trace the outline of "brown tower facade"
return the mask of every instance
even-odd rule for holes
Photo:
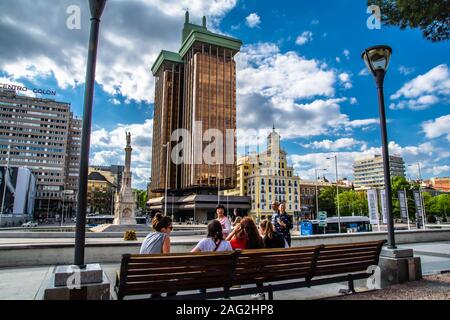
[[[166,187],[172,192],[181,193],[185,192],[208,193],[234,188],[236,184],[236,75],[236,65],[234,57],[239,51],[243,43],[239,40],[207,31],[205,17],[202,25],[190,24],[188,12],[182,34],[182,44],[178,53],[162,51],[152,68],[156,81],[153,136],[152,181],[150,189],[154,192],[163,193]],[[213,142],[220,143],[222,152],[216,150],[212,152],[213,163],[204,159],[203,152]],[[185,162],[178,164],[173,163],[171,154],[174,147],[181,143],[183,148],[180,154],[184,156]],[[172,133],[177,129],[183,129],[190,134],[189,139],[170,142]],[[218,137],[208,137],[211,128],[221,133]],[[169,143],[169,155],[166,147]]]

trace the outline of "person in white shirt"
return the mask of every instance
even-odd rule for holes
[[[208,233],[207,238],[202,239],[192,250],[191,252],[206,252],[227,251],[231,251],[233,250],[229,242],[223,239],[222,226],[218,220],[212,220],[208,225]]]
[[[230,221],[226,215],[225,212],[225,207],[222,205],[218,205],[216,208],[217,219],[220,223],[222,227],[222,231],[224,239],[226,239],[229,234],[230,234],[232,230],[232,226]]]

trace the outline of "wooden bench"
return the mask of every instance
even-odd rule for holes
[[[122,300],[128,296],[138,296],[159,295],[163,293],[182,292],[195,290],[195,293],[181,296],[185,299],[226,298],[228,297],[227,293],[231,285],[236,257],[236,252],[218,252],[213,254],[209,253],[186,253],[151,255],[123,255],[120,272],[116,276],[116,291],[118,300]],[[223,288],[214,295],[198,292],[202,289],[211,289],[214,288]],[[181,297],[180,294],[172,297],[166,297],[172,299],[177,299]],[[156,297],[157,300],[162,297]]]
[[[123,255],[121,269],[116,280],[116,290],[119,301],[127,296],[155,294],[167,292],[178,292],[179,294],[164,299],[203,299],[226,298],[257,293],[269,292],[269,299],[273,299],[273,292],[278,291],[333,283],[348,282],[350,292],[354,292],[354,280],[368,278],[372,274],[367,272],[369,266],[377,265],[382,246],[387,241],[373,241],[373,242],[288,248],[290,249],[268,249],[250,250],[222,253],[194,253],[159,255]]]

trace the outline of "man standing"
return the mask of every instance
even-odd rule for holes
[[[272,213],[271,221],[274,226],[276,223],[276,221],[279,215],[279,203],[275,200],[271,203]]]
[[[280,213],[275,216],[275,221],[274,225],[278,233],[282,234],[289,246],[290,248],[291,246],[291,236],[290,231],[293,227],[293,223],[292,218],[286,211],[286,205],[287,204],[283,203],[279,206]]]

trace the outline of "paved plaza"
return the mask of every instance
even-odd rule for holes
[[[54,266],[41,266],[43,267],[10,268],[0,269],[0,300],[29,300],[38,299],[40,290],[42,290],[44,283],[44,279],[48,278],[53,270]],[[415,255],[421,257],[423,275],[425,276],[438,274],[443,271],[450,271],[450,241],[444,242],[422,243],[404,245],[398,246],[402,248],[411,248],[415,250]],[[293,300],[302,300],[328,298],[338,296],[340,289],[346,289],[346,283],[338,284],[326,285],[308,288],[289,290],[274,293],[274,299]],[[115,280],[115,273],[121,266],[117,263],[112,264],[102,264],[102,267],[106,273],[112,285]],[[358,292],[368,291],[364,285],[364,281],[360,281],[356,283]],[[418,290],[421,286],[420,281],[412,285]],[[89,241],[98,241],[106,239],[89,239]],[[424,283],[430,289],[430,281]],[[357,299],[359,295],[357,295],[352,298]]]

